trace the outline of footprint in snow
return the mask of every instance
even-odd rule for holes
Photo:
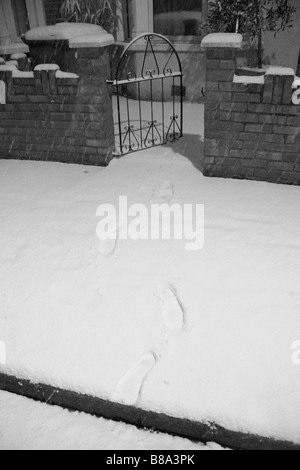
[[[154,191],[152,197],[151,202],[153,203],[160,204],[167,203],[171,202],[174,198],[174,187],[171,181],[165,181],[160,187],[159,189]]]
[[[142,387],[147,376],[151,371],[156,364],[156,360],[155,356],[151,352],[141,358],[123,377],[118,384],[113,398],[115,402],[121,403],[129,406],[133,406],[136,404],[141,392]]]
[[[182,307],[178,299],[175,291],[172,286],[171,287],[167,287],[162,291],[161,298],[163,302],[164,306],[163,311],[163,316],[166,328],[171,331],[181,331],[184,326],[184,312]]]
[[[117,243],[118,237],[118,231],[117,227],[112,227],[110,231],[108,233],[102,234],[98,234],[99,242],[98,250],[100,254],[104,256],[108,256],[112,254],[115,251]]]

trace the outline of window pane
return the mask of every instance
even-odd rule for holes
[[[197,36],[201,34],[200,28],[202,20],[202,6],[203,0],[154,0],[154,31],[157,33],[168,36]]]
[[[26,0],[11,0],[11,1],[17,33],[17,37],[18,35],[19,37],[30,29],[29,25],[28,10],[27,12]]]

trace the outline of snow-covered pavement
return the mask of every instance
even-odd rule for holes
[[[108,168],[100,168],[36,162],[0,161],[0,276],[1,284],[0,339],[6,344],[6,365],[0,366],[0,371],[19,377],[138,406],[142,408],[199,421],[213,421],[229,429],[300,443],[300,366],[293,359],[293,344],[300,339],[300,272],[299,265],[300,243],[300,188],[255,182],[204,178],[201,171],[203,124],[199,105],[186,105],[186,138],[175,144],[143,151],[112,162]],[[103,203],[118,204],[119,196],[128,196],[128,203],[142,203],[148,207],[158,201],[205,205],[205,245],[201,251],[185,251],[185,241],[118,240],[112,250],[102,246],[96,236],[96,208]]]
[[[173,450],[177,451],[182,450],[198,451],[207,450],[222,450],[215,444],[202,445],[193,443],[187,440],[174,437],[164,434],[155,433],[139,430],[135,427],[95,418],[81,413],[71,413],[65,410],[47,405],[6,393],[0,391],[0,450],[137,450]]]

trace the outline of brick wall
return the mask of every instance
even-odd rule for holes
[[[270,69],[265,76],[256,79],[259,83],[234,83],[238,80],[235,74],[238,51],[237,47],[217,47],[206,45],[207,63],[205,119],[205,139],[204,174],[208,176],[255,179],[271,182],[293,184],[300,184],[300,106],[294,105],[292,101],[294,76],[291,70]],[[249,82],[254,79],[242,79]]]
[[[47,24],[51,25],[55,24],[60,21],[61,17],[60,12],[60,8],[63,2],[63,0],[44,0],[44,6]]]
[[[35,71],[30,77],[19,73],[14,77],[14,72],[4,70],[0,66],[0,80],[6,83],[6,104],[0,104],[0,158],[25,159],[99,165],[107,165],[111,158],[114,145],[114,126],[113,122],[111,98],[106,81],[110,74],[109,55],[107,48],[84,49],[72,50],[74,57],[74,72],[78,74],[78,78],[74,77],[57,78],[54,70]]]

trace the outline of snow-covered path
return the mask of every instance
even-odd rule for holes
[[[0,270],[1,290],[0,339],[6,343],[7,364],[0,367],[1,371],[53,385],[137,405],[143,408],[191,419],[214,421],[227,428],[300,443],[300,367],[292,362],[292,346],[300,337],[300,272],[299,265],[300,243],[300,191],[298,187],[278,186],[265,183],[204,178],[201,173],[201,124],[199,106],[190,104],[187,108],[186,138],[176,144],[134,154],[112,162],[107,169],[35,162],[0,161]],[[152,201],[164,200],[169,189],[172,202],[205,204],[205,247],[199,252],[186,252],[184,241],[141,241],[119,240],[113,250],[105,253],[96,237],[96,210],[100,203],[118,204],[119,195],[128,196],[129,203],[142,203],[149,207]]]
[[[5,393],[0,391],[0,450],[136,450],[188,450],[192,451],[213,450],[223,450],[215,444],[202,445],[193,443],[187,440],[169,436],[165,434],[154,433],[141,430],[131,426],[95,418],[81,413],[71,413],[62,409],[34,402],[30,400]]]

